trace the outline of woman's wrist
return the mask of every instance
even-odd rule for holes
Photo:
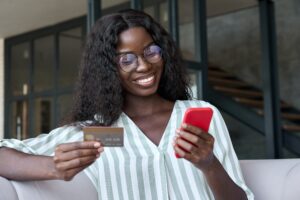
[[[44,163],[44,169],[46,169],[45,178],[46,179],[51,179],[60,180],[61,178],[55,166],[55,164],[53,160],[53,157],[51,156],[47,156],[46,158],[45,156]]]
[[[198,168],[202,171],[205,176],[209,176],[215,172],[218,168],[218,167],[220,164],[217,158],[213,155],[213,156],[209,162],[204,165],[198,166]]]

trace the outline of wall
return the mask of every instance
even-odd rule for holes
[[[4,39],[0,38],[0,138],[1,140],[4,136]]]

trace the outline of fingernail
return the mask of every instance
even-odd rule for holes
[[[177,153],[175,153],[175,157],[177,158],[181,158],[181,156]]]
[[[176,143],[175,144],[175,140],[172,141],[172,146],[174,147]]]
[[[97,155],[96,153],[96,158],[100,157],[100,156],[99,152]]]
[[[104,148],[102,147],[98,149],[98,151],[99,153],[104,151]]]
[[[177,134],[178,138],[179,137],[184,134],[183,133],[182,131],[178,131]]]
[[[102,145],[98,142],[94,144],[94,147],[97,148],[101,146]]]
[[[176,139],[177,141],[178,135],[176,135],[173,139],[173,141],[171,142],[175,143]]]

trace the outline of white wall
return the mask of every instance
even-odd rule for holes
[[[0,138],[1,140],[4,136],[4,39],[0,38]]]

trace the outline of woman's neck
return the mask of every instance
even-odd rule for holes
[[[145,97],[140,97],[128,95],[126,96],[123,110],[129,117],[133,117],[150,115],[154,113],[159,112],[163,110],[172,108],[174,103],[167,100],[163,98],[157,94],[154,94],[156,95]]]

